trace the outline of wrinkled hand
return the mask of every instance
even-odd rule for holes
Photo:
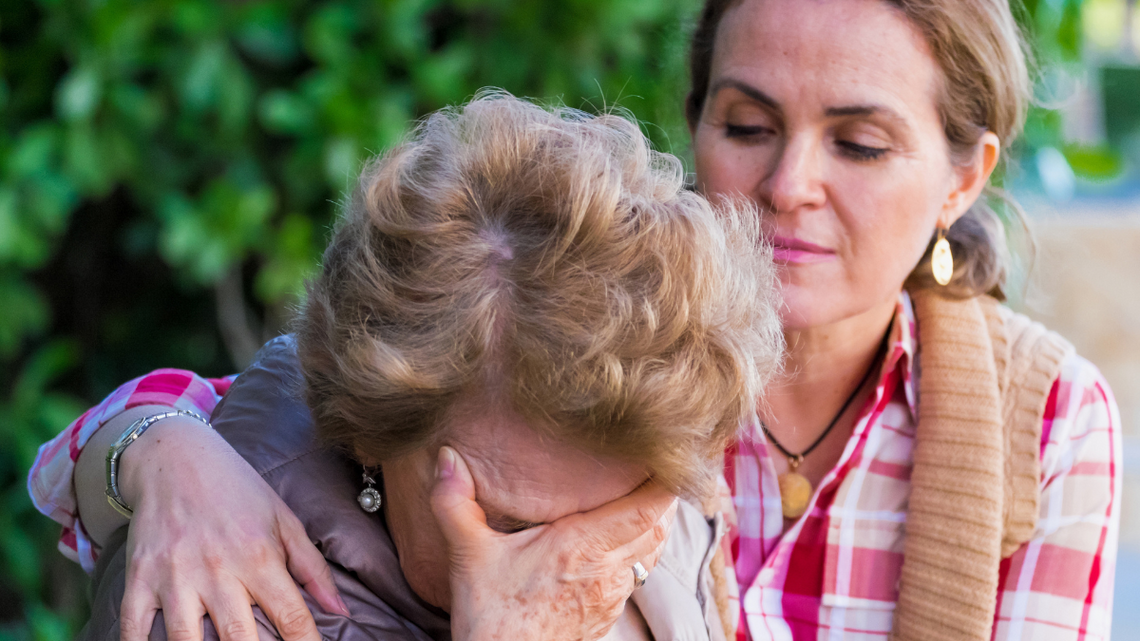
[[[162,609],[169,641],[196,641],[202,638],[202,617],[208,612],[223,641],[257,641],[258,635],[250,603],[259,605],[285,641],[320,641],[315,624],[293,578],[328,612],[349,614],[336,590],[327,563],[307,537],[302,524],[252,467],[214,431],[168,419],[152,427],[150,432],[125,452],[134,458],[124,464],[120,487],[134,509],[128,537],[126,586],[120,616],[122,641],[146,641],[157,610]]]
[[[619,618],[634,587],[633,563],[640,561],[649,571],[656,565],[677,508],[676,498],[651,483],[619,499],[586,513],[573,514],[553,522],[508,535],[488,528],[483,510],[475,500],[474,483],[466,464],[456,451],[444,446],[440,451],[431,507],[449,545],[452,635],[456,641],[483,641],[494,639],[592,640],[603,637]]]

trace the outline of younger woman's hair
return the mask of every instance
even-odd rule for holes
[[[761,388],[778,367],[782,347],[770,254],[759,238],[757,213],[746,204],[713,205],[683,187],[683,168],[675,156],[654,152],[634,121],[615,115],[591,116],[569,109],[548,109],[499,93],[485,93],[464,106],[440,111],[424,119],[405,142],[367,166],[329,246],[298,322],[298,342],[308,401],[321,436],[361,457],[383,461],[438,442],[447,429],[462,429],[462,421],[449,421],[448,412],[458,398],[485,397],[489,407],[509,407],[548,435],[597,453],[638,461],[668,488],[692,496],[707,494],[728,440],[753,411]]]
[[[981,137],[987,130],[997,135],[1006,151],[1021,132],[1031,97],[1028,48],[1011,10],[1009,0],[879,0],[899,10],[922,33],[939,68],[941,83],[936,99],[954,164],[971,163]],[[944,294],[964,298],[986,293],[1003,300],[1011,263],[1003,224],[993,206],[1004,206],[1015,226],[1028,233],[1025,217],[1018,204],[1002,191],[990,186],[972,207],[947,232],[956,265],[951,283],[945,287],[935,285],[930,265],[933,237],[925,255],[907,279],[907,289],[938,287]],[[717,31],[724,14],[743,0],[706,0],[690,46],[691,91],[686,102],[686,115],[692,124],[699,118],[707,96]]]

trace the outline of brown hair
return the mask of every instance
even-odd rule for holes
[[[675,157],[653,151],[635,123],[616,115],[593,117],[568,109],[546,109],[500,93],[489,93],[464,106],[437,112],[420,123],[408,140],[366,168],[325,255],[298,324],[298,343],[309,404],[321,435],[334,444],[382,461],[437,442],[445,414],[462,393],[498,393],[536,428],[599,453],[639,459],[668,488],[694,496],[707,490],[727,440],[753,410],[760,388],[777,367],[782,342],[775,308],[773,270],[759,237],[756,211],[743,204],[714,206],[684,188],[681,164]]]
[[[937,100],[954,163],[970,162],[981,136],[988,130],[997,135],[1006,150],[1021,132],[1030,98],[1029,53],[1007,0],[882,0],[901,11],[923,34],[939,67],[942,81]],[[970,297],[987,292],[1002,300],[1011,262],[1003,225],[992,204],[1004,203],[1014,221],[1023,230],[1028,231],[1021,208],[1003,192],[989,185],[979,200],[947,231],[956,267],[951,283],[939,291],[955,297]],[[707,95],[717,31],[722,15],[742,0],[706,0],[692,40],[690,55],[691,91],[685,105],[690,123],[698,120]],[[935,239],[906,282],[907,289],[936,287],[930,267],[930,255]]]

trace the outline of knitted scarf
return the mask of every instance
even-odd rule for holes
[[[1045,402],[1063,361],[1074,349],[1058,335],[986,297],[952,301],[928,290],[912,293],[916,315],[920,364],[918,419],[899,594],[891,639],[897,641],[988,641],[992,634],[1000,562],[1033,535],[1037,520],[1040,471],[1040,439]]]

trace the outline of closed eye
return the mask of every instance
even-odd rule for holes
[[[729,138],[747,138],[770,134],[774,133],[772,129],[762,126],[750,126],[727,124],[725,134]]]
[[[505,534],[511,534],[519,532],[539,526],[541,523],[528,522],[510,517],[497,517],[488,520],[488,526],[497,532]]]
[[[838,141],[837,144],[845,155],[857,161],[867,161],[876,160],[880,158],[888,152],[890,148],[885,148],[871,147],[848,141]]]

